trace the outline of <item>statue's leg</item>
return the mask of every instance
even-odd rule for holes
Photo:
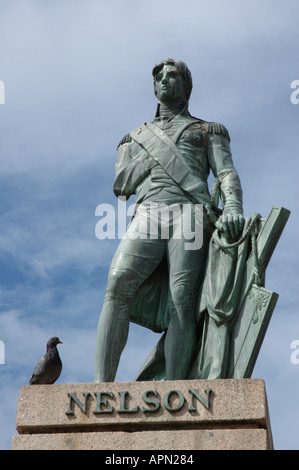
[[[166,379],[171,380],[179,380],[187,377],[196,345],[196,307],[198,299],[198,292],[200,283],[202,280],[207,252],[207,247],[208,239],[204,236],[202,248],[195,250],[186,250],[183,237],[179,240],[170,240],[168,244],[168,252],[169,264],[171,304],[170,313],[170,320],[165,341],[166,373]]]
[[[121,242],[114,257],[110,268],[105,296],[103,306],[98,325],[96,341],[95,370],[95,382],[107,382],[114,381],[121,354],[127,341],[129,326],[130,305],[139,287],[150,275],[154,271],[161,261],[165,252],[165,242],[159,240],[143,239],[139,238],[133,239],[129,236],[131,232],[135,230],[138,219],[137,217],[130,226],[126,237]]]

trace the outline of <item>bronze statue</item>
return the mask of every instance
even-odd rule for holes
[[[157,63],[153,70],[154,90],[159,102],[155,119],[150,123],[142,125],[123,138],[118,147],[114,191],[115,195],[127,198],[136,193],[137,209],[128,228],[127,236],[121,241],[113,259],[110,268],[104,302],[97,331],[96,348],[95,382],[114,381],[121,353],[127,341],[129,322],[133,321],[159,332],[164,331],[163,352],[166,379],[185,379],[188,375],[198,342],[197,323],[197,309],[199,290],[202,284],[211,235],[216,225],[227,241],[236,240],[244,227],[241,184],[232,160],[229,133],[222,124],[204,121],[190,115],[188,105],[192,87],[191,73],[183,62],[170,59]],[[169,238],[158,237],[134,236],[144,225],[147,209],[155,207],[159,210],[160,205],[179,210],[187,204],[191,210],[191,223],[195,234],[196,228],[201,231],[202,241],[201,247],[196,249],[186,249],[186,237],[184,233],[173,235],[175,226],[170,226]],[[211,169],[216,179],[215,190],[211,196],[206,182]],[[203,208],[202,223],[196,224],[196,209],[199,204]],[[220,196],[223,209],[221,214],[218,208],[217,190]]]

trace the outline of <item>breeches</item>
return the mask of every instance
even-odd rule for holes
[[[169,309],[170,317],[174,314],[194,317],[195,307],[198,296],[198,289],[203,273],[207,252],[207,247],[210,233],[202,212],[202,206],[197,208],[189,203],[184,215],[182,205],[177,204],[170,206],[160,207],[160,211],[149,205],[139,207],[129,227],[125,236],[120,243],[112,261],[109,273],[104,303],[117,302],[116,310],[113,308],[115,317],[124,318],[128,315],[130,305],[138,289],[160,264],[163,259],[167,259],[169,275]]]

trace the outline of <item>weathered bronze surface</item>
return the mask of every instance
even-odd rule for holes
[[[266,222],[258,213],[244,220],[241,183],[232,160],[229,133],[222,124],[201,120],[190,115],[188,105],[192,87],[191,74],[185,63],[168,59],[157,64],[153,70],[154,90],[159,102],[155,119],[133,130],[122,139],[117,150],[116,176],[113,189],[116,196],[128,199],[132,194],[136,194],[136,210],[125,236],[121,241],[111,264],[102,312],[99,321],[96,342],[95,382],[114,382],[121,354],[127,340],[129,324],[132,321],[163,334],[160,340],[137,376],[137,380],[244,377],[250,376],[268,322],[278,296],[263,290],[265,268],[289,215],[286,209],[273,208]],[[208,186],[208,175],[211,170],[216,179],[210,192]],[[155,220],[155,230],[150,229],[153,213],[157,216]],[[167,236],[163,236],[164,224],[167,225]],[[165,208],[168,216],[166,223],[163,214]],[[220,199],[221,209],[217,208]]]

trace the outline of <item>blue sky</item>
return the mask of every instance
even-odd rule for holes
[[[117,144],[128,131],[153,118],[156,106],[151,74],[152,66],[161,59],[172,57],[186,62],[192,72],[194,87],[190,102],[190,113],[205,120],[222,122],[229,130],[234,161],[242,182],[246,217],[258,212],[266,218],[273,205],[283,206],[293,212],[267,269],[266,287],[280,295],[252,376],[265,379],[275,447],[279,449],[299,449],[298,408],[299,366],[291,363],[291,342],[299,339],[298,290],[298,190],[299,106],[291,103],[291,81],[299,80],[298,57],[298,27],[299,5],[297,0],[153,0],[149,2],[142,0],[0,0],[0,79],[5,85],[5,104],[0,105],[0,337],[5,346],[5,364],[0,364],[0,449],[9,449],[15,429],[16,410],[19,386],[27,384],[37,360],[44,354],[47,340],[55,334],[64,342],[59,347],[64,367],[58,383],[93,382],[95,335],[111,258],[118,244],[118,240],[98,240],[95,235],[95,209],[101,203],[118,204],[112,192]],[[158,338],[156,334],[132,325],[126,350],[123,354],[116,381],[132,381]]]

